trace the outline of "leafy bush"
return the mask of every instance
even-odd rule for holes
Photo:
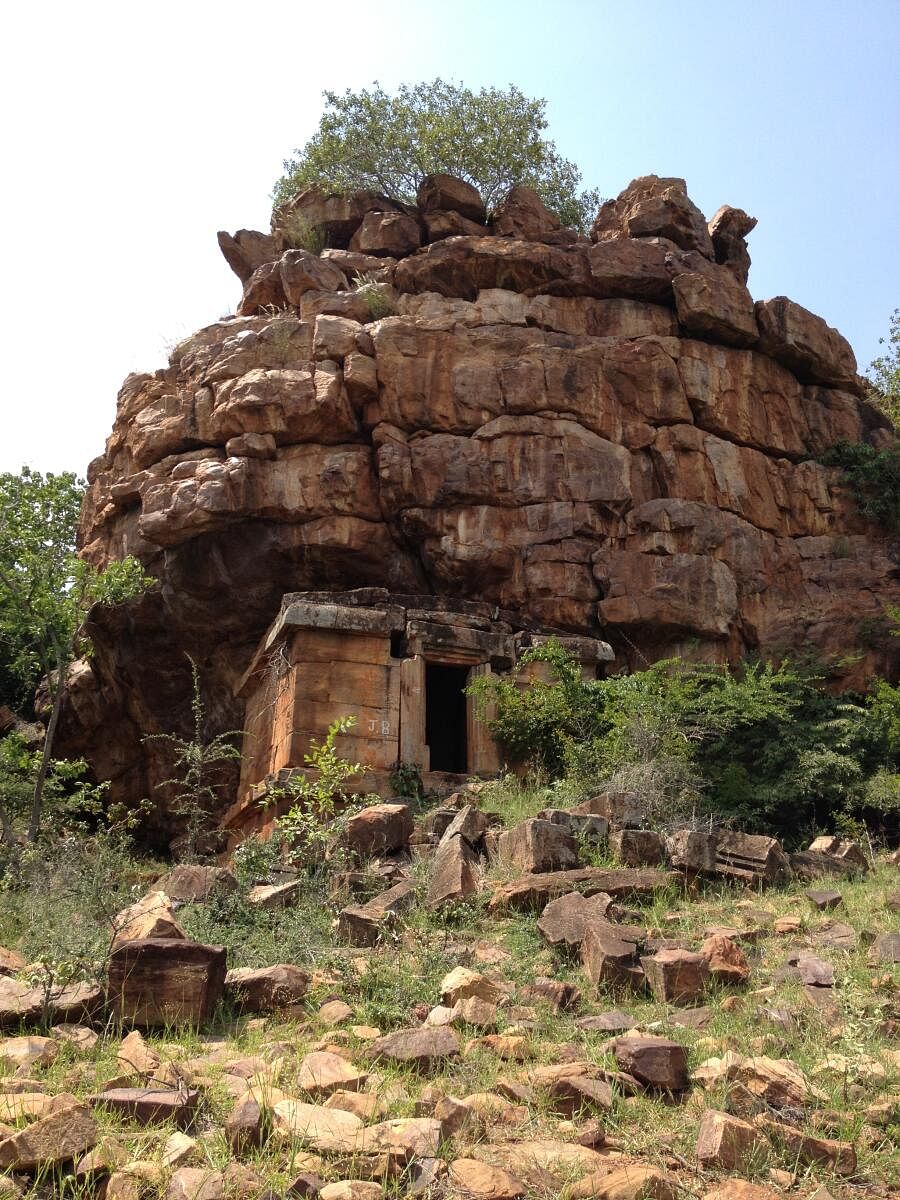
[[[875,403],[888,416],[895,428],[900,429],[900,307],[892,313],[890,320],[890,331],[887,339],[879,338],[879,344],[883,345],[887,342],[888,349],[871,363],[867,374],[873,386]]]
[[[881,682],[868,697],[834,697],[825,692],[815,674],[792,665],[746,664],[741,671],[668,659],[642,671],[597,681],[584,679],[578,664],[553,642],[525,654],[524,660],[549,663],[552,679],[533,681],[525,688],[515,679],[482,678],[471,687],[483,720],[489,703],[495,707],[488,727],[511,763],[533,765],[556,779],[564,778],[575,795],[610,790],[638,791],[650,821],[663,825],[709,815],[759,831],[768,828],[794,841],[833,821],[837,813],[860,814],[890,827],[896,822],[897,804],[889,793],[900,763],[900,689]]]
[[[390,285],[378,282],[372,272],[358,273],[354,278],[354,287],[356,292],[365,302],[369,310],[370,318],[374,321],[394,314],[395,310]]]
[[[324,92],[325,108],[315,135],[283,165],[285,172],[275,185],[273,199],[280,205],[301,188],[316,187],[335,192],[376,191],[402,203],[414,203],[419,182],[429,174],[445,172],[468,181],[478,189],[489,211],[497,206],[512,186],[522,183],[533,188],[564,225],[587,230],[602,201],[596,190],[580,191],[581,174],[576,165],[560,156],[553,142],[544,136],[546,100],[527,98],[517,87],[472,89],[437,78],[411,86],[403,85],[391,96],[377,83],[358,92]]]
[[[861,512],[896,533],[900,533],[900,442],[880,450],[866,443],[852,443],[843,440],[830,448],[821,458],[822,464],[841,468],[851,493]]]

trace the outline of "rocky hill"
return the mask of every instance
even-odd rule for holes
[[[190,692],[185,650],[201,661],[214,726],[242,728],[243,707],[232,692],[287,592],[367,587],[488,602],[558,629],[606,639],[622,667],[672,654],[722,661],[802,649],[828,656],[857,651],[846,684],[886,669],[886,640],[870,636],[887,604],[900,602],[897,556],[887,531],[860,516],[836,469],[821,466],[816,457],[839,440],[885,445],[894,435],[866,396],[849,343],[820,318],[784,297],[754,302],[747,288],[749,216],[726,205],[707,223],[678,179],[641,178],[602,208],[589,239],[557,223],[528,189],[516,188],[490,221],[475,190],[447,176],[426,179],[416,208],[403,208],[379,196],[302,193],[274,215],[272,233],[219,234],[220,246],[244,285],[239,310],[176,345],[166,368],[126,379],[106,452],[92,463],[79,543],[93,564],[134,553],[159,580],[159,589],[119,610],[94,614],[95,657],[72,674],[63,748],[85,754],[121,799],[149,796],[168,768],[144,736],[187,719]]]

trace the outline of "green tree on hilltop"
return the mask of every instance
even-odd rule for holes
[[[99,572],[76,556],[75,533],[85,486],[73,473],[43,475],[26,467],[18,474],[0,473],[0,658],[3,678],[17,683],[20,695],[31,693],[42,678],[46,680],[51,707],[44,742],[34,781],[28,827],[28,840],[36,839],[41,824],[42,803],[62,701],[67,670],[77,655],[88,648],[81,629],[88,610],[95,603],[118,603],[142,591],[150,582],[136,558],[126,558]]]
[[[577,167],[558,153],[554,142],[543,135],[547,127],[545,100],[527,98],[517,87],[472,89],[439,79],[401,87],[391,96],[376,81],[369,90],[324,93],[326,106],[315,135],[284,164],[285,172],[275,185],[273,197],[278,205],[306,186],[338,192],[373,190],[401,203],[414,203],[419,184],[427,175],[442,172],[464,179],[478,189],[490,213],[514,185],[523,184],[533,188],[564,225],[586,230],[599,208],[600,196],[596,190],[580,190],[581,174]]]

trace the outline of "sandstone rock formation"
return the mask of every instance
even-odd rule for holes
[[[849,344],[822,320],[784,297],[754,303],[746,287],[746,235],[756,222],[740,210],[723,207],[708,226],[679,179],[638,179],[601,209],[590,240],[557,224],[526,189],[518,188],[488,226],[478,197],[458,181],[439,176],[422,189],[419,208],[404,208],[375,195],[336,197],[305,191],[275,215],[272,233],[220,234],[220,246],[245,288],[238,316],[214,323],[176,345],[166,368],[126,379],[106,451],[92,463],[80,534],[81,553],[96,565],[131,552],[158,578],[159,588],[126,606],[92,614],[95,658],[71,672],[63,749],[85,754],[119,799],[140,799],[171,773],[162,748],[142,736],[175,728],[189,717],[189,651],[202,667],[210,729],[241,728],[244,711],[234,691],[285,592],[365,587],[486,601],[552,627],[605,639],[617,650],[619,667],[674,654],[720,661],[804,647],[826,655],[860,648],[850,683],[884,667],[888,648],[860,636],[889,602],[900,603],[897,554],[885,530],[861,517],[836,471],[815,458],[839,439],[883,444],[894,435],[866,397]],[[296,242],[308,230],[319,230],[329,246],[317,256]]]

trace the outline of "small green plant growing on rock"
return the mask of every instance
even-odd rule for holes
[[[207,717],[201,691],[199,669],[195,660],[188,655],[192,678],[192,696],[191,705],[193,736],[187,739],[171,733],[149,734],[142,740],[166,742],[173,750],[175,775],[159,784],[158,789],[173,789],[169,805],[172,812],[185,821],[185,834],[181,844],[181,855],[188,860],[196,859],[203,836],[214,822],[214,814],[219,805],[222,769],[227,763],[240,760],[241,752],[234,740],[242,736],[243,730],[229,730],[211,737],[206,734]]]
[[[326,232],[322,227],[312,225],[298,213],[287,213],[281,224],[281,232],[286,247],[290,249],[301,249],[306,250],[313,254],[319,255],[326,246],[327,241]]]
[[[342,758],[336,747],[337,738],[350,732],[356,726],[356,717],[349,716],[336,719],[330,726],[323,741],[311,740],[309,750],[303,755],[305,764],[314,774],[296,776],[263,803],[269,803],[283,797],[289,797],[294,803],[278,820],[277,831],[287,849],[287,858],[294,863],[312,868],[323,861],[327,852],[333,852],[350,817],[357,809],[345,787],[348,781],[364,774],[367,768],[361,763]]]
[[[377,280],[372,272],[356,274],[353,281],[356,294],[364,300],[368,307],[371,319],[378,320],[394,314],[396,310],[392,300],[390,286]]]
[[[870,444],[840,441],[823,454],[820,461],[825,465],[840,468],[852,496],[863,515],[879,523],[894,533],[900,533],[900,441],[879,450]]]

